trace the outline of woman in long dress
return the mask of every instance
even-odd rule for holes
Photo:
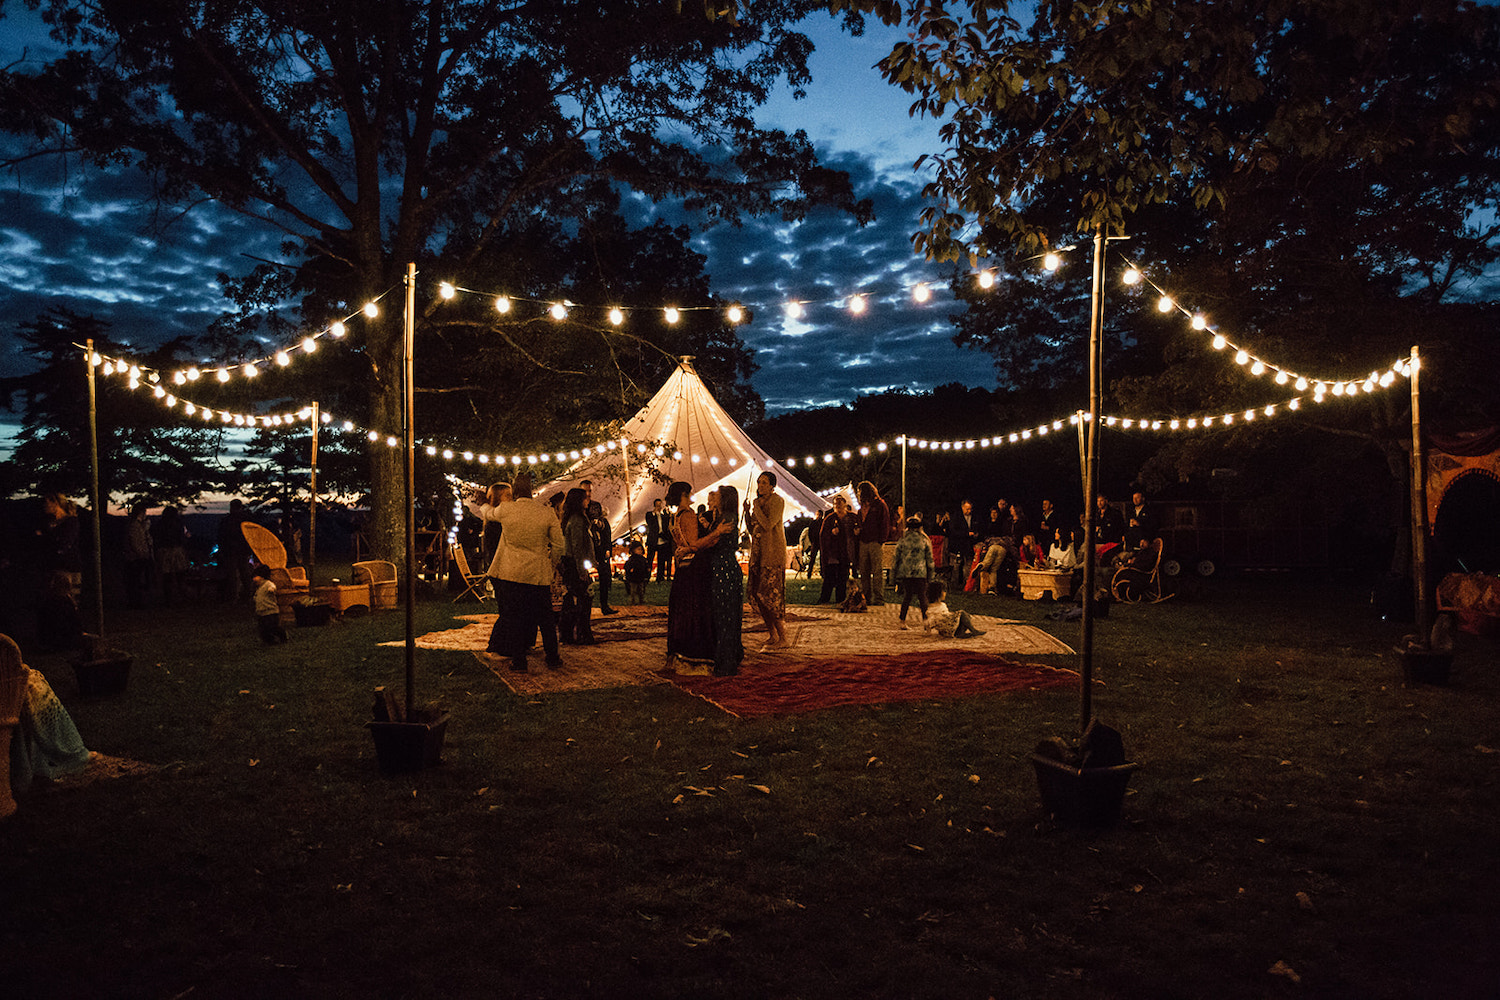
[[[742,628],[743,620],[744,584],[737,557],[739,499],[737,490],[730,486],[723,486],[709,494],[708,503],[712,527],[690,545],[696,553],[694,561],[706,569],[708,602],[710,611],[713,655],[713,673],[717,676],[731,676],[737,673],[743,658]]]
[[[709,602],[708,559],[698,559],[693,547],[700,534],[698,517],[692,504],[691,485],[685,482],[673,482],[665,502],[676,510],[671,523],[674,566],[668,605],[667,661],[680,672],[689,672],[683,668],[690,665],[701,667],[713,661],[713,636]]]
[[[787,544],[783,525],[784,501],[775,491],[776,478],[773,472],[761,472],[756,481],[756,497],[751,506],[750,517],[750,549],[748,565],[748,590],[749,602],[765,623],[770,637],[764,649],[785,648],[788,644],[785,629],[785,574],[787,558]]]

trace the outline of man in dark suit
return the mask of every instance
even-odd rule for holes
[[[664,501],[659,498],[654,500],[652,510],[645,515],[648,564],[654,560],[656,578],[657,582],[664,582],[671,579],[671,564],[674,547],[671,531],[671,514],[664,507]]]
[[[585,513],[590,525],[595,554],[595,566],[599,588],[600,610],[602,615],[613,615],[618,613],[609,603],[610,582],[612,578],[611,555],[612,541],[610,525],[600,503],[592,499],[592,481],[584,480],[579,484],[585,491]]]
[[[1150,511],[1143,493],[1138,490],[1132,494],[1131,503],[1126,509],[1125,516],[1126,527],[1124,535],[1126,547],[1133,550],[1140,548],[1158,537],[1159,532],[1154,515]]]
[[[1063,523],[1055,507],[1050,499],[1043,499],[1041,503],[1041,515],[1036,525],[1035,530],[1036,541],[1042,548],[1044,552],[1049,551],[1052,545],[1058,542],[1058,533]],[[1065,548],[1067,543],[1063,542]]]
[[[974,517],[972,501],[965,499],[961,503],[959,509],[950,519],[948,524],[947,539],[950,563],[952,567],[952,579],[962,582],[967,579],[974,553],[974,548],[980,537],[980,526]]]

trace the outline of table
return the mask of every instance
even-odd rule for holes
[[[315,598],[331,606],[335,612],[342,613],[356,607],[368,612],[371,598],[369,585],[363,584],[336,584],[312,587],[312,593]]]
[[[1063,600],[1069,598],[1072,592],[1072,571],[1065,569],[1034,569],[1022,567],[1017,570],[1022,599],[1035,600],[1050,592],[1054,600]]]

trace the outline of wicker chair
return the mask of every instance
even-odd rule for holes
[[[270,530],[254,522],[244,521],[240,526],[242,534],[251,548],[257,560],[271,570],[271,578],[277,589],[277,600],[282,624],[292,623],[295,619],[293,606],[299,598],[308,596],[309,584],[304,567],[288,567],[286,550],[278,537]]]
[[[17,812],[17,805],[12,792],[10,774],[10,758],[11,742],[20,721],[20,713],[26,690],[26,673],[19,648],[8,636],[0,635],[0,821]]]
[[[354,579],[357,584],[368,584],[370,588],[370,609],[374,610],[394,608],[397,603],[397,577],[395,564],[380,560],[371,560],[353,563]]]

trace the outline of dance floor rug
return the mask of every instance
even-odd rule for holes
[[[947,639],[920,630],[918,611],[908,615],[915,627],[898,629],[898,607],[889,603],[860,614],[841,614],[829,608],[796,605],[788,608],[789,649],[761,651],[765,627],[748,613],[744,623],[746,655],[739,677],[728,679],[681,676],[665,670],[665,608],[651,605],[620,609],[622,614],[605,618],[596,611],[592,626],[598,644],[590,647],[562,646],[562,668],[546,669],[539,648],[533,650],[528,673],[511,672],[508,659],[484,651],[496,615],[478,614],[462,617],[469,624],[417,637],[418,649],[470,652],[517,694],[528,695],[615,687],[673,683],[736,714],[807,711],[832,705],[960,696],[969,693],[1058,686],[1077,678],[1073,673],[1017,663],[1016,657],[1072,653],[1068,646],[1037,627],[977,615],[975,622],[987,635],[970,639]],[[757,708],[751,697],[740,698],[737,690],[764,681],[770,688],[764,703],[807,707]],[[797,687],[825,688],[826,697],[795,694]],[[822,674],[836,675],[839,683],[829,684]],[[705,693],[723,688],[723,696]]]
[[[1015,662],[982,653],[937,650],[923,653],[847,656],[815,660],[789,670],[750,666],[732,678],[673,676],[672,681],[680,688],[740,717],[806,713],[834,707],[934,699],[950,699],[982,694],[1074,686],[1081,680],[1076,671]]]

